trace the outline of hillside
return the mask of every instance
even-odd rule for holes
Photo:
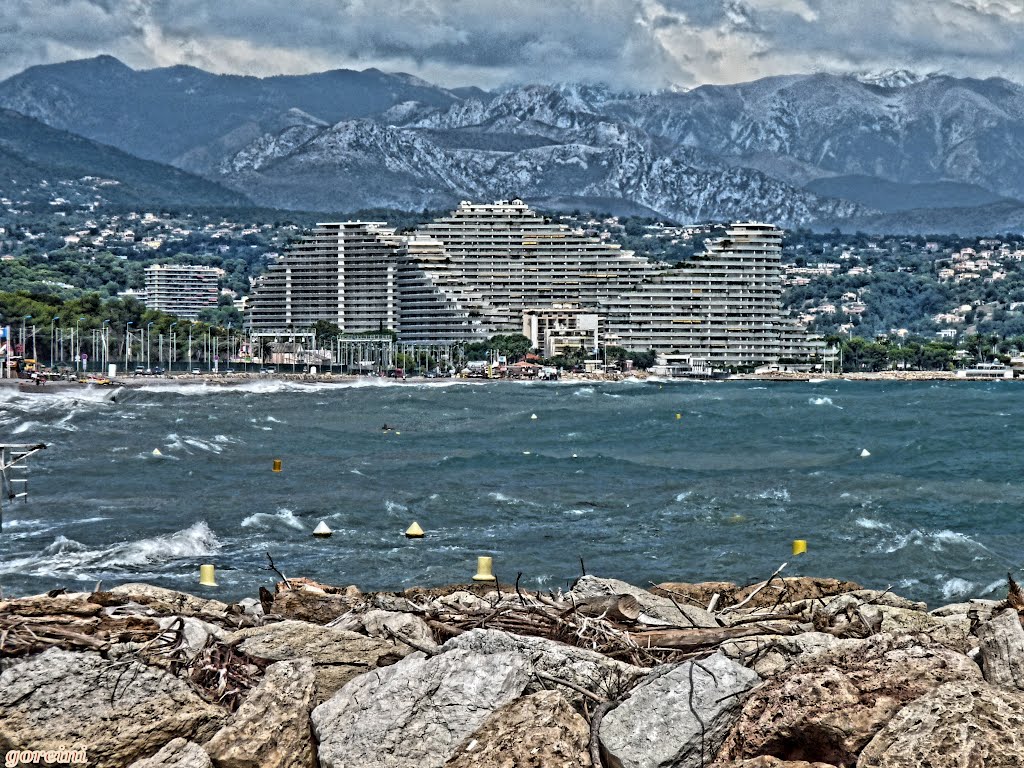
[[[198,206],[236,206],[250,204],[244,194],[230,190],[218,184],[170,166],[140,159],[122,151],[64,131],[54,129],[38,121],[5,109],[0,109],[0,195],[19,202],[48,202],[61,198],[79,204],[99,199],[110,203],[140,205],[183,203]]]
[[[686,92],[633,93],[576,84],[514,86],[492,93],[471,89],[445,90],[406,75],[341,70],[310,75],[264,78],[215,75],[184,66],[136,72],[108,56],[90,60],[35,67],[0,83],[0,104],[138,155],[173,163],[245,194],[259,204],[294,209],[334,210],[376,206],[405,208],[444,207],[460,199],[514,196],[557,199],[568,205],[593,199],[613,200],[682,221],[756,217],[790,225],[853,227],[875,216],[901,230],[924,221],[947,227],[944,211],[956,208],[959,231],[1019,227],[1012,199],[1024,199],[1024,87],[1000,78],[981,80],[899,73],[885,77],[791,75],[726,86],[702,86]]]

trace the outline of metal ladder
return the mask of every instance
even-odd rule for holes
[[[25,499],[28,495],[28,469],[27,458],[48,447],[44,444],[0,444],[0,532],[2,532],[4,503],[19,499]]]

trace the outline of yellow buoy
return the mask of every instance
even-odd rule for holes
[[[273,459],[272,472],[282,472],[282,460],[278,459]]]
[[[473,577],[473,581],[491,582],[496,581],[492,571],[493,565],[493,561],[492,557],[486,556],[478,556],[477,572]]]
[[[405,536],[409,538],[424,538],[424,532],[417,522],[414,521],[405,532]]]
[[[200,567],[199,585],[214,587],[218,586],[215,580],[215,566],[212,564],[202,564]]]
[[[801,554],[806,553],[807,549],[807,544],[806,540],[794,540],[792,544],[792,552],[793,556]]]
[[[681,420],[681,413],[676,413],[675,417],[677,420]]]

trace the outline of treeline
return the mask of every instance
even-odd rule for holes
[[[966,338],[959,346],[950,342],[912,338],[904,340],[882,339],[871,341],[861,337],[843,338],[836,336],[828,336],[825,342],[837,350],[836,369],[845,372],[867,371],[872,372],[899,369],[929,371],[952,370],[961,364],[996,361],[1008,364],[1012,356],[1024,349],[1024,336],[1002,337],[992,334],[975,334]]]
[[[127,331],[137,335],[140,330],[145,330],[152,339],[157,340],[162,336],[165,349],[169,350],[173,333],[178,355],[182,360],[187,353],[189,337],[191,333],[193,359],[205,359],[201,341],[208,336],[224,339],[231,333],[238,334],[241,329],[241,322],[220,323],[203,320],[187,320],[162,312],[149,309],[134,297],[105,299],[96,292],[65,300],[57,296],[24,292],[0,292],[0,327],[10,325],[14,344],[21,344],[23,329],[27,355],[32,355],[33,347],[39,360],[49,360],[52,352],[59,352],[51,346],[51,332],[63,331],[63,348],[67,354],[72,329],[79,335],[81,351],[88,353],[94,330],[107,336],[110,359],[123,357]],[[154,349],[159,341],[153,341]]]

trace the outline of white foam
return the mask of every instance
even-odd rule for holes
[[[8,561],[0,565],[0,573],[50,577],[57,576],[68,576],[78,579],[93,579],[99,574],[115,572],[133,572],[143,566],[159,565],[174,560],[213,555],[222,545],[204,520],[187,528],[168,534],[94,548],[60,535],[40,553]]]
[[[856,525],[869,530],[876,530],[891,531],[892,529],[890,525],[884,522],[865,517],[861,517],[855,521]]]
[[[255,513],[243,519],[240,525],[246,528],[268,528],[283,524],[288,527],[298,530],[305,530],[305,528],[299,519],[295,517],[293,511],[286,508],[280,508],[274,513]]]
[[[395,502],[391,500],[385,500],[385,508],[387,512],[392,513],[403,513],[408,512],[408,507],[399,503]]]
[[[944,599],[949,600],[965,596],[971,593],[977,587],[974,583],[958,577],[954,577],[949,579],[942,584],[941,591]]]

